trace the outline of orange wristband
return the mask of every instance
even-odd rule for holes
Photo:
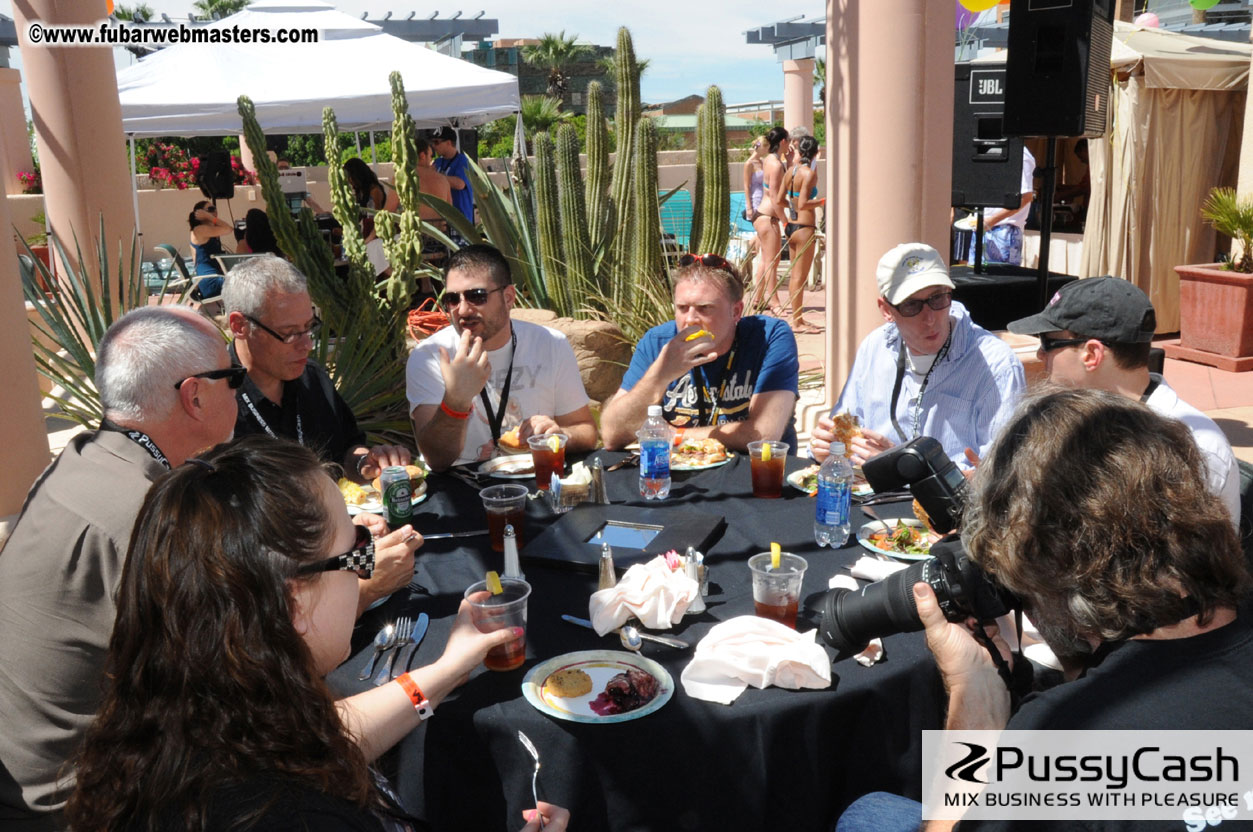
[[[447,406],[445,402],[441,400],[440,405],[440,410],[448,416],[455,419],[462,420],[469,418],[471,412],[470,410],[462,411],[456,411]]]
[[[425,720],[433,716],[434,710],[433,706],[412,677],[411,673],[406,673],[397,677],[396,679],[412,703],[420,719]]]

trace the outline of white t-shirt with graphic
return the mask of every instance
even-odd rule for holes
[[[514,360],[509,396],[502,422],[503,433],[533,415],[558,416],[573,412],[588,404],[589,400],[582,383],[576,358],[567,338],[557,330],[523,321],[511,321],[517,337],[517,354]],[[410,354],[406,368],[407,394],[410,411],[421,405],[438,405],[444,397],[444,384],[440,369],[439,347],[443,346],[452,357],[461,337],[451,324],[421,342]],[[454,464],[462,464],[490,458],[494,451],[489,421],[480,396],[475,396],[472,402],[465,443]],[[513,347],[507,342],[504,347],[488,353],[491,371],[486,388],[492,409],[498,408]]]

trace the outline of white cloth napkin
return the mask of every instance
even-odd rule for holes
[[[635,615],[647,629],[664,630],[679,622],[690,604],[699,593],[699,584],[680,571],[671,570],[661,555],[646,563],[632,565],[614,587],[592,593],[589,604],[590,619],[596,632],[602,636],[615,630]]]
[[[891,561],[884,561],[874,557],[864,556],[857,560],[850,570],[851,575],[860,579],[873,582],[883,579],[896,572],[908,568],[909,564]]]
[[[776,621],[746,614],[718,624],[696,645],[694,658],[682,672],[681,679],[685,692],[691,697],[729,705],[751,684],[759,689],[771,685],[791,689],[830,687],[831,665],[825,650],[815,641],[816,629],[802,634]]]

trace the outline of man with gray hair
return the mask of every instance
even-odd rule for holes
[[[105,416],[99,430],[77,435],[34,485],[0,557],[0,711],[5,717],[0,735],[0,826],[8,830],[58,829],[66,825],[60,812],[72,784],[59,779],[60,769],[76,747],[99,704],[103,663],[115,615],[114,594],[134,522],[151,481],[196,453],[230,438],[235,419],[234,390],[243,380],[243,369],[231,365],[223,338],[210,322],[185,307],[146,307],[129,312],[113,324],[99,344],[95,378]]]

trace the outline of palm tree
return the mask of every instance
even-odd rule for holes
[[[589,54],[592,50],[589,46],[576,43],[577,35],[566,37],[563,30],[556,35],[549,33],[543,34],[538,44],[524,47],[522,53],[523,60],[534,66],[547,67],[549,71],[547,93],[558,101],[558,107],[565,96],[568,88],[568,79],[565,74],[565,67],[572,62]]]
[[[216,16],[225,17],[238,12],[250,4],[251,0],[197,0],[193,3],[193,7],[200,16],[211,18]]]
[[[825,108],[826,103],[825,99],[826,93],[826,66],[824,58],[816,58],[815,63],[813,76],[815,85],[817,85],[819,99]]]
[[[155,15],[155,11],[147,4],[142,2],[132,6],[128,6],[121,4],[115,5],[114,16],[119,20],[130,21],[134,21],[138,18],[139,21],[151,21]]]
[[[611,86],[617,75],[616,55],[611,55],[599,59],[597,63],[601,71],[607,78],[606,86]],[[643,75],[651,62],[650,59],[637,58],[636,65],[640,75]]]
[[[541,95],[522,96],[520,110],[527,141],[527,153],[531,153],[531,139],[536,133],[545,132],[555,134],[557,126],[571,119],[573,114],[561,110],[559,101],[551,96]]]

